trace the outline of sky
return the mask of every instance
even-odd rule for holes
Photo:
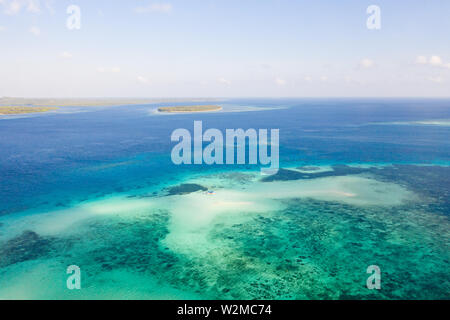
[[[0,0],[0,96],[17,97],[450,97],[450,0],[308,0],[160,0]],[[367,20],[373,15],[366,10],[373,4],[380,9],[380,29],[368,29]],[[70,6],[77,6],[80,11],[80,20],[75,15]]]

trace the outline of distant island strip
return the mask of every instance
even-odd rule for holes
[[[222,107],[215,105],[197,105],[193,106],[180,106],[166,107],[162,107],[158,108],[158,111],[164,113],[182,113],[203,112],[207,112],[218,111],[222,110]]]
[[[121,106],[132,105],[143,105],[159,103],[172,103],[185,102],[189,101],[195,103],[204,103],[208,101],[212,101],[215,99],[204,99],[200,98],[196,99],[132,99],[116,99],[112,98],[84,99],[65,99],[61,98],[57,99],[45,98],[38,99],[28,98],[16,98],[0,97],[0,115],[13,115],[35,113],[42,113],[56,110],[60,108],[69,107]],[[222,111],[222,106],[212,105],[191,105],[189,106],[179,106],[159,107],[157,110],[162,113],[183,113],[206,112]]]
[[[20,114],[39,113],[47,112],[51,111],[56,110],[59,108],[53,107],[34,107],[14,106],[0,106],[0,115],[16,115]]]
[[[132,98],[29,98],[7,97],[0,97],[0,106],[22,106],[26,107],[30,106],[39,107],[77,107],[116,106],[139,105],[157,104],[166,103],[190,103],[194,104],[199,103],[216,103],[221,100],[210,98]]]

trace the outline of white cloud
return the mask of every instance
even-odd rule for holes
[[[423,56],[418,56],[416,59],[416,64],[427,65],[435,67],[447,68],[450,69],[450,62],[444,62],[442,58],[440,56],[434,55],[428,59],[427,57]]]
[[[280,86],[283,86],[287,84],[287,81],[281,78],[277,77],[276,79],[275,77],[275,83]]]
[[[40,29],[36,26],[32,26],[29,30],[29,32],[30,32],[36,36],[39,36],[41,33]]]
[[[135,8],[135,12],[140,14],[147,13],[164,13],[168,14],[168,13],[172,12],[173,7],[172,4],[168,3],[151,3],[150,5]]]
[[[22,8],[23,4],[23,2],[18,0],[8,1],[7,2],[6,0],[2,2],[2,4],[4,8],[4,13],[8,15],[14,15],[20,12]]]
[[[439,66],[443,64],[441,57],[437,56],[432,56],[429,61],[429,63],[433,66]]]
[[[27,11],[30,12],[38,14],[42,12],[41,11],[40,4],[38,0],[29,0],[28,3],[27,7]]]
[[[38,14],[42,12],[41,4],[41,0],[0,0],[0,4],[3,8],[3,12],[8,15],[15,15],[19,13],[24,9],[27,12]],[[51,0],[45,0],[45,6],[50,12],[54,12],[54,11],[51,5]]]
[[[138,76],[137,79],[138,81],[144,84],[149,84],[149,80],[146,78],[142,76]]]
[[[35,14],[41,14],[46,9],[50,14],[54,14],[55,12],[53,5],[54,0],[0,0],[0,4],[3,8],[3,12],[8,15],[15,15],[20,13],[24,8],[24,11]],[[43,5],[40,4],[43,3]]]
[[[367,58],[360,60],[359,66],[363,68],[370,68],[374,66],[375,64],[373,60]]]
[[[64,58],[69,59],[73,57],[74,56],[70,53],[66,51],[65,51],[61,53],[61,57]]]
[[[0,26],[0,32],[4,31],[7,29],[3,26]]]
[[[231,85],[231,81],[228,80],[222,77],[220,78],[218,78],[217,81],[222,84],[227,85]]]

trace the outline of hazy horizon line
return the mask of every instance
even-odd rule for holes
[[[151,100],[218,100],[241,99],[450,99],[450,96],[236,96],[222,97],[218,96],[216,97],[198,96],[188,97],[190,96],[180,97],[161,96],[153,97],[129,96],[79,96],[75,97],[65,96],[67,97],[59,96],[44,96],[40,97],[32,96],[0,96],[0,100],[5,99],[34,99],[38,100],[45,99],[56,99],[60,100],[69,99],[77,99],[81,100],[90,99],[97,100],[101,99],[122,100],[128,99]]]

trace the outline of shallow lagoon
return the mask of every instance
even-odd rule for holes
[[[250,172],[213,174],[194,178],[190,181],[216,191],[213,195],[201,190],[187,194],[129,198],[123,195],[84,203],[75,207],[48,213],[4,218],[2,228],[2,279],[1,298],[106,298],[193,299],[198,298],[281,299],[406,298],[418,299],[448,298],[449,226],[448,216],[431,212],[437,201],[429,196],[411,191],[408,187],[389,182],[386,176],[397,170],[392,167],[381,169],[368,169],[366,174],[284,181],[264,182],[258,174]],[[73,264],[82,266],[84,289],[77,293],[65,289],[65,267]],[[365,267],[378,264],[383,270],[383,290],[376,292],[365,289]],[[438,167],[441,173],[448,176],[449,167]],[[373,170],[387,171],[378,179]],[[21,233],[26,230],[33,230],[33,234]],[[21,256],[23,249],[30,254]]]

